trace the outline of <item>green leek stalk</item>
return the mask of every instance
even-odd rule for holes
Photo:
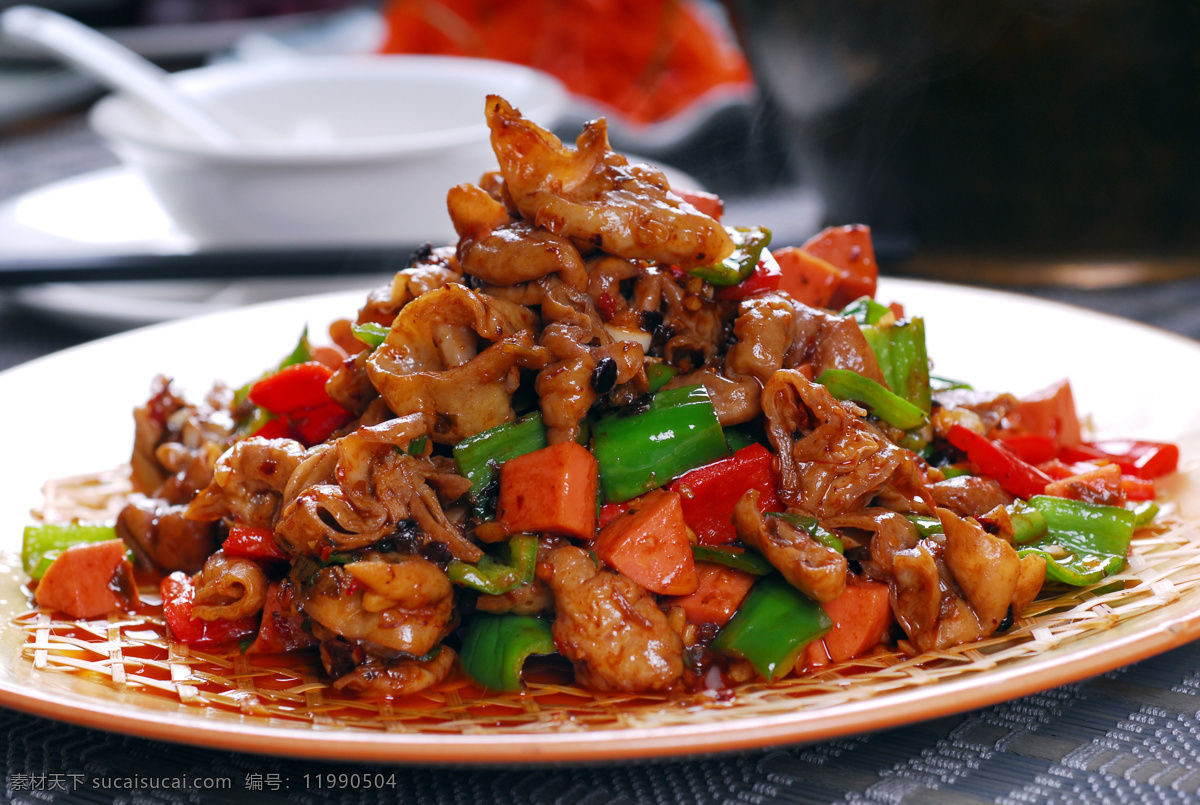
[[[485,490],[491,482],[498,466],[509,460],[547,446],[546,432],[540,412],[535,412],[515,421],[502,424],[464,439],[452,449],[459,474],[472,482],[468,495],[474,515],[482,520],[488,518]]]
[[[725,437],[706,389],[699,385],[661,391],[654,396],[648,409],[632,415],[617,414],[594,423],[592,430],[592,452],[598,462],[600,486],[608,502],[622,502],[664,485],[683,473],[729,455]]]
[[[839,315],[852,317],[861,325],[876,325],[887,315],[892,312],[890,308],[876,301],[867,295],[853,301],[840,311]]]
[[[875,357],[889,389],[894,393],[917,407],[927,416],[931,413],[931,389],[923,319],[919,317],[885,325],[873,324],[860,327]]]
[[[713,641],[711,648],[716,652],[745,659],[768,681],[776,681],[790,672],[800,654],[809,643],[829,632],[833,625],[832,620],[819,604],[798,591],[779,575],[773,574],[757,581],[739,608]]]
[[[54,559],[66,549],[75,545],[118,539],[114,527],[102,525],[74,524],[49,524],[38,526],[25,526],[21,557],[24,570],[32,579],[40,580]]]
[[[909,430],[923,426],[927,421],[926,415],[920,408],[890,391],[882,385],[851,370],[839,369],[827,369],[817,378],[817,382],[825,387],[839,400],[853,400],[864,405],[870,414],[895,427],[905,430]]]
[[[537,559],[538,541],[537,536],[519,535],[511,538],[501,546],[502,556],[498,558],[486,554],[474,564],[452,559],[447,569],[447,575],[453,583],[487,595],[501,595],[532,582]]]
[[[371,322],[352,325],[351,330],[355,337],[369,348],[374,349],[381,345],[386,339],[391,329],[379,323]]]
[[[521,675],[525,661],[532,654],[554,654],[556,650],[550,623],[538,617],[507,614],[501,615],[476,612],[468,624],[464,637],[460,658],[462,668],[473,680],[489,691],[507,692],[520,690],[522,686]]]
[[[795,527],[804,531],[815,541],[836,551],[840,554],[844,553],[844,546],[842,540],[837,535],[820,525],[816,517],[797,513],[780,513],[772,512],[767,515],[785,520]]]
[[[1123,570],[1137,519],[1135,512],[1121,507],[1101,506],[1052,496],[1035,496],[1028,501],[1046,521],[1046,535],[1019,549],[1019,555],[1040,554],[1047,560],[1046,579],[1074,586],[1095,584],[1107,575]]]
[[[650,393],[656,393],[672,379],[678,372],[677,368],[668,364],[659,363],[650,365],[646,370]]]
[[[776,570],[769,561],[761,554],[751,549],[728,546],[713,546],[693,545],[692,550],[695,560],[717,564],[759,576],[765,576]]]
[[[697,267],[689,270],[688,274],[702,279],[715,286],[730,286],[739,284],[753,273],[760,259],[763,249],[770,244],[771,231],[761,227],[725,227],[734,244],[734,251],[719,264]]]

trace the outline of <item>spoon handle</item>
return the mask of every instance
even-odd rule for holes
[[[238,142],[238,138],[192,101],[170,87],[167,80],[168,73],[110,38],[68,17],[45,9],[28,6],[14,6],[0,14],[0,31],[13,40],[36,45],[50,51],[107,86],[127,92],[141,99],[183,126],[210,145],[221,148],[230,147]]]

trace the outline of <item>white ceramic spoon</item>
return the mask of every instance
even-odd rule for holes
[[[150,105],[214,148],[227,149],[247,139],[261,139],[263,132],[253,130],[222,110],[214,110],[175,90],[167,79],[168,73],[112,39],[63,15],[45,9],[28,6],[14,6],[0,14],[0,30],[13,41],[36,45],[53,53],[110,88],[126,92]]]

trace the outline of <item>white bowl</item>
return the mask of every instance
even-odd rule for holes
[[[567,96],[560,82],[548,75],[517,65],[482,60],[418,56],[355,56],[217,65],[175,74],[171,79],[180,90],[228,109],[264,134],[225,150],[206,144],[154,111],[119,93],[101,100],[92,110],[89,122],[126,164],[138,171],[178,226],[205,247],[385,245],[451,241],[455,236],[445,208],[446,191],[455,184],[474,181],[496,165],[484,116],[486,94],[500,94],[543,126],[553,126],[565,111]]]

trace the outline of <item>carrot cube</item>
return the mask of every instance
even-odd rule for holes
[[[842,277],[842,272],[825,260],[795,247],[786,247],[772,252],[781,270],[778,290],[785,291],[798,301],[811,307],[822,308],[828,307]]]
[[[662,599],[660,603],[664,608],[679,607],[683,609],[689,621],[696,624],[713,623],[723,626],[729,620],[745,598],[757,577],[750,573],[708,562],[700,562],[695,564],[698,581],[697,589],[689,595],[675,596]]]
[[[602,561],[651,592],[666,595],[689,595],[698,588],[698,575],[679,494],[658,489],[631,502],[632,509],[604,527],[596,537],[592,549]]]
[[[595,535],[598,468],[596,460],[586,448],[574,442],[563,442],[516,457],[503,464],[500,471],[500,490],[497,508],[497,521],[509,532],[549,532],[589,540]]]
[[[821,605],[834,623],[832,630],[824,636],[824,646],[831,662],[841,662],[863,654],[885,640],[891,627],[893,618],[888,588],[886,584],[870,582],[848,584],[842,596]]]
[[[64,550],[51,564],[38,584],[35,595],[37,605],[60,611],[75,618],[91,618],[101,616],[118,609],[131,607],[137,604],[138,598],[131,565],[126,559],[125,546],[121,539],[75,545]]]

